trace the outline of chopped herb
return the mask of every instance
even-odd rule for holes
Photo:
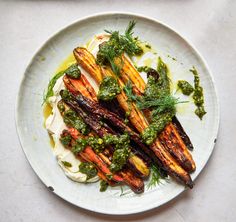
[[[147,186],[149,188],[157,186],[160,182],[160,179],[162,179],[162,176],[160,170],[157,166],[153,165],[151,167],[151,178]]]
[[[61,90],[60,93],[62,99],[66,101],[71,99],[71,95],[69,91],[67,89],[65,90]]]
[[[143,52],[142,48],[139,46],[139,42],[138,39],[133,37],[133,30],[135,26],[135,22],[131,21],[128,26],[126,30],[124,35],[120,35],[118,31],[110,31],[104,30],[111,35],[109,41],[102,43],[97,54],[97,63],[101,65],[105,65],[109,64],[116,75],[119,75],[121,69],[123,65],[122,54],[125,52],[130,56],[142,54]]]
[[[64,106],[63,101],[59,101],[57,105],[58,108],[61,114],[62,113],[65,111],[65,104]]]
[[[77,64],[72,64],[70,67],[65,70],[66,75],[67,75],[72,78],[76,79],[80,78],[81,74],[81,73],[80,69],[79,69]]]
[[[158,134],[163,130],[168,123],[172,121],[172,119],[176,112],[176,104],[180,103],[177,98],[173,97],[170,93],[170,82],[168,76],[168,69],[165,63],[164,63],[159,56],[158,60],[158,64],[157,71],[152,69],[150,71],[148,77],[148,81],[145,90],[144,94],[137,102],[137,107],[143,110],[147,109],[151,109],[152,121],[148,128],[147,128],[142,132],[141,136],[144,142],[149,145],[153,143]]]
[[[128,98],[129,103],[130,102],[137,101],[137,99],[138,97],[133,93],[132,84],[130,80],[129,80],[123,88],[123,89],[125,93]],[[130,111],[129,114],[130,116]]]
[[[71,142],[72,137],[69,135],[65,135],[67,136],[61,136],[60,139],[61,143],[65,146],[68,146]]]
[[[98,137],[94,137],[90,136],[92,137],[88,137],[87,141],[88,145],[92,147],[95,152],[98,153],[102,152],[104,150],[105,146],[103,139]]]
[[[109,185],[105,180],[101,180],[100,183],[100,192],[105,192],[107,189]]]
[[[194,90],[194,89],[190,83],[184,80],[179,80],[177,84],[177,85],[181,90],[184,95],[188,95],[189,96]]]
[[[106,176],[108,180],[112,180],[113,176],[112,174],[106,174]]]
[[[72,165],[71,163],[66,161],[62,161],[62,163],[64,166],[69,168],[73,166]]]
[[[109,135],[104,136],[103,139],[105,144],[108,145],[114,145],[115,149],[114,154],[113,152],[112,162],[110,166],[110,168],[111,172],[115,172],[121,170],[125,164],[130,153],[129,145],[130,143],[129,136],[126,134],[120,135],[120,136],[108,134]]]
[[[195,104],[197,108],[196,107],[195,113],[200,119],[201,121],[203,117],[207,112],[205,111],[204,104],[204,98],[203,89],[200,85],[200,79],[197,71],[195,67],[189,70],[193,73],[194,77],[194,88],[193,99]]]
[[[155,118],[153,118],[152,123],[142,132],[141,136],[143,140],[147,145],[151,145],[154,141],[159,133],[164,129],[167,124],[171,122],[174,115],[174,113],[173,113],[165,112],[167,113],[160,114]]]
[[[97,170],[93,164],[88,162],[82,162],[79,166],[79,170],[82,174],[83,173],[87,175],[87,180],[88,180],[96,176],[98,171]]]
[[[137,71],[140,72],[146,72],[147,73],[150,69],[150,67],[146,66],[139,66],[141,67],[137,67]]]
[[[71,109],[69,109],[64,112],[63,119],[66,125],[70,127],[72,127],[76,129],[84,135],[87,135],[89,132],[90,131],[88,126],[78,114],[77,116],[77,113]]]
[[[88,144],[87,139],[83,138],[78,138],[80,139],[77,139],[75,144],[73,145],[72,149],[71,149],[74,154],[76,155],[84,150],[85,148]]]
[[[121,148],[123,149],[118,149],[113,153],[112,162],[110,166],[110,168],[111,172],[115,172],[121,170],[125,164],[130,153],[130,149],[126,148]]]
[[[103,79],[100,85],[98,95],[97,94],[98,99],[102,100],[107,101],[114,99],[118,93],[119,94],[121,91],[121,90],[116,79],[114,77],[108,76]]]

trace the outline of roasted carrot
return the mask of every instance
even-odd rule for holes
[[[154,144],[150,147],[156,155],[161,161],[164,167],[170,175],[183,182],[188,186],[192,188],[193,184],[191,178],[187,172],[181,167],[157,139]],[[75,57],[78,63],[96,80],[98,84],[102,81],[102,75],[101,68],[97,65],[94,57],[89,51],[84,48],[76,48],[74,51]],[[137,110],[135,110],[132,105],[131,112],[133,112],[133,117],[131,114],[130,120],[140,133],[146,128],[148,127],[148,124],[143,121],[145,119],[142,113],[137,114]],[[139,78],[141,78],[137,73],[133,66],[128,62],[126,62],[126,66],[129,71],[129,76],[132,75],[131,81],[137,84],[135,84],[140,91],[140,92],[144,92],[145,86],[144,82]],[[131,108],[123,96],[121,100],[117,95],[117,98],[121,106],[126,112]],[[120,85],[122,88],[122,80],[118,79]],[[135,71],[133,76],[131,70]],[[96,67],[95,69],[91,69],[90,67]],[[123,71],[124,71],[124,66],[122,67]],[[143,122],[143,125],[139,124]]]
[[[191,154],[188,150],[186,145],[180,135],[176,128],[176,127],[173,123],[169,123],[165,128],[162,133],[160,138],[162,138],[162,141],[165,146],[164,146],[176,159],[183,168],[188,172],[193,172],[196,168],[196,166]],[[123,58],[124,64],[121,72],[121,76],[124,76],[126,81],[130,80],[139,90],[140,92],[135,91],[133,92],[137,94],[135,95],[139,95],[142,93],[142,89],[146,87],[144,81],[141,81],[140,78],[142,79],[139,73],[133,66],[125,56],[121,57]],[[149,119],[149,115],[148,111],[143,113],[146,114],[147,119]]]

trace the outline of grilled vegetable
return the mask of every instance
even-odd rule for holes
[[[171,175],[177,179],[180,180],[188,186],[192,188],[193,184],[189,175],[174,159],[158,140],[150,147],[160,161],[162,165],[167,171]],[[78,63],[99,83],[102,81],[102,76],[101,72],[104,76],[110,75],[114,75],[109,68],[104,69],[102,71],[97,66],[95,71],[88,68],[90,67],[94,67],[96,64],[95,60],[92,54],[87,51],[86,49],[82,48],[76,48],[74,51],[75,57]],[[145,119],[142,114],[136,108],[134,104],[131,106],[128,104],[126,95],[122,90],[121,97],[117,96],[117,100],[118,100],[122,108],[126,111],[130,111],[133,115],[129,116],[130,121],[135,125],[140,133],[148,126]],[[135,71],[133,80],[141,78]],[[122,89],[124,87],[124,83],[119,78],[118,81]],[[133,83],[139,88],[139,84],[146,88],[142,84],[142,80],[137,84]],[[129,75],[133,75],[130,72]]]
[[[109,126],[105,124],[101,125],[98,120],[93,119],[91,116],[86,114],[77,104],[75,100],[65,100],[65,103],[74,110],[83,118],[84,122],[90,126],[100,137],[103,137],[109,134],[113,135],[117,135],[116,134]],[[136,174],[142,177],[147,177],[149,174],[149,170],[147,166],[143,160],[138,157],[134,155],[136,160],[136,161],[134,161],[134,157],[130,156],[133,158],[128,158],[128,164],[132,166],[132,168]],[[137,163],[140,165],[135,165]],[[137,160],[138,158],[139,160],[138,162]]]
[[[107,181],[108,182],[112,185],[116,185],[111,181],[122,182],[123,182],[129,186],[136,193],[140,193],[144,191],[144,186],[143,181],[139,178],[134,176],[131,171],[127,169],[123,170],[118,173],[114,174],[112,174],[108,167],[111,163],[107,157],[103,154],[95,154],[91,147],[87,146],[83,151],[76,155],[79,155],[87,161],[92,163],[96,166],[100,173],[99,175],[100,175],[102,179]],[[72,134],[74,139],[78,139],[79,135],[80,136],[79,132],[75,133],[76,129],[74,129]],[[64,136],[65,136],[67,132],[65,131],[63,132]],[[104,179],[104,175],[106,175],[105,177]],[[67,148],[69,147],[68,145]]]
[[[172,154],[183,168],[188,172],[193,172],[196,168],[195,164],[190,153],[187,148],[187,144],[191,150],[192,146],[190,139],[184,131],[181,125],[175,117],[175,124],[171,123],[168,124],[163,131],[162,136],[161,136],[163,144],[165,144],[166,149]],[[130,80],[131,80],[134,85],[140,88],[140,84],[143,84],[143,88],[145,85],[145,83],[141,81],[137,81],[134,79],[138,79],[142,77],[140,75],[137,71],[135,72],[129,72],[129,68],[126,72],[126,68],[124,65],[123,67],[124,73],[129,73]],[[160,74],[156,73],[155,77],[157,77],[157,81],[158,81],[160,77],[166,86],[167,85],[169,80],[167,79],[165,74],[166,70],[165,64],[159,59],[159,68]],[[171,134],[172,130],[175,138],[175,141],[173,141],[173,137]],[[147,114],[148,119],[150,119],[148,111],[143,113]],[[123,58],[123,61],[128,60],[127,58]],[[169,87],[167,86],[168,90],[169,92]],[[122,74],[123,72],[121,72],[121,76]],[[140,89],[140,93],[142,92]]]

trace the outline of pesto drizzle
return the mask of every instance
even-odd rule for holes
[[[192,72],[194,76],[194,91],[193,96],[194,104],[195,104],[197,108],[195,109],[195,113],[202,121],[203,116],[208,112],[205,111],[204,104],[204,100],[203,89],[200,84],[200,79],[197,71],[194,65],[192,69],[190,69],[190,72]]]
[[[130,21],[124,35],[122,35],[117,31],[110,31],[106,30],[104,31],[108,33],[111,35],[109,40],[100,45],[99,50],[97,54],[97,63],[100,65],[110,65],[112,69],[113,72],[117,75],[119,75],[123,65],[122,55],[125,51],[129,56],[139,55],[143,53],[143,49],[140,47],[138,37],[134,38],[133,35],[133,30],[135,26],[136,23],[134,21]]]
[[[87,180],[88,180],[96,176],[98,171],[97,170],[93,164],[88,162],[82,162],[79,166],[79,172],[83,173],[87,175]]]
[[[107,75],[102,81],[100,85],[98,95],[97,94],[98,99],[106,101],[109,101],[115,98],[117,94],[118,94],[122,91],[121,90],[116,79],[114,77],[108,76]]]
[[[168,69],[166,65],[159,56],[158,60],[158,64],[157,71],[150,69],[150,75],[148,75],[148,80],[144,94],[137,103],[138,107],[143,110],[147,109],[151,109],[152,121],[148,128],[147,128],[142,132],[141,136],[143,140],[147,145],[151,145],[154,141],[157,136],[172,119],[176,112],[175,105],[179,103],[178,99],[172,96],[170,90],[170,81],[168,77]]]
[[[70,127],[72,127],[76,129],[81,133],[84,135],[87,135],[90,131],[90,130],[86,123],[84,123],[83,119],[79,116],[78,116],[76,112],[71,109],[67,109],[69,110],[64,111],[63,115],[63,119],[66,125]]]
[[[90,146],[97,153],[98,153],[102,152],[105,148],[106,147],[112,145],[115,149],[110,167],[111,172],[116,172],[122,169],[124,165],[125,165],[130,154],[130,150],[129,146],[130,144],[129,135],[125,134],[119,136],[115,135],[108,134],[101,138],[94,136],[89,136],[84,138],[80,138],[75,141],[72,146],[71,151],[76,155],[83,151],[84,150],[86,146]],[[69,135],[61,135],[60,141],[61,141],[63,145],[67,146],[71,144],[72,137]]]
[[[184,95],[188,95],[189,96],[194,90],[194,89],[190,83],[185,80],[179,80],[177,84],[178,88],[181,90]]]

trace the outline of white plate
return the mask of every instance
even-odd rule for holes
[[[136,213],[148,210],[159,206],[169,201],[184,191],[184,187],[172,181],[169,183],[164,183],[152,189],[146,190],[143,194],[139,195],[131,193],[121,196],[119,188],[109,190],[103,193],[99,192],[99,187],[98,183],[85,185],[74,182],[67,178],[57,163],[51,149],[47,132],[43,126],[42,101],[43,93],[52,75],[58,66],[72,51],[77,46],[85,43],[96,34],[103,32],[104,29],[119,30],[123,31],[130,20],[137,20],[137,25],[135,31],[135,35],[139,36],[141,40],[145,40],[151,44],[169,65],[174,81],[178,79],[193,79],[189,70],[193,65],[197,68],[205,94],[205,103],[207,114],[202,122],[193,114],[194,106],[190,105],[184,110],[180,109],[178,117],[192,141],[195,148],[192,154],[196,162],[197,170],[191,175],[194,180],[204,167],[213,150],[214,144],[216,140],[219,122],[219,114],[218,103],[213,80],[207,65],[197,51],[181,36],[167,26],[155,20],[138,15],[118,13],[110,13],[105,14],[96,15],[82,19],[72,24],[60,31],[48,40],[38,51],[32,59],[25,72],[19,91],[16,109],[16,123],[19,136],[25,154],[35,172],[50,190],[69,202],[82,208],[101,213],[119,215]],[[173,61],[168,55],[177,58],[177,62]],[[42,61],[42,57],[47,58]]]

